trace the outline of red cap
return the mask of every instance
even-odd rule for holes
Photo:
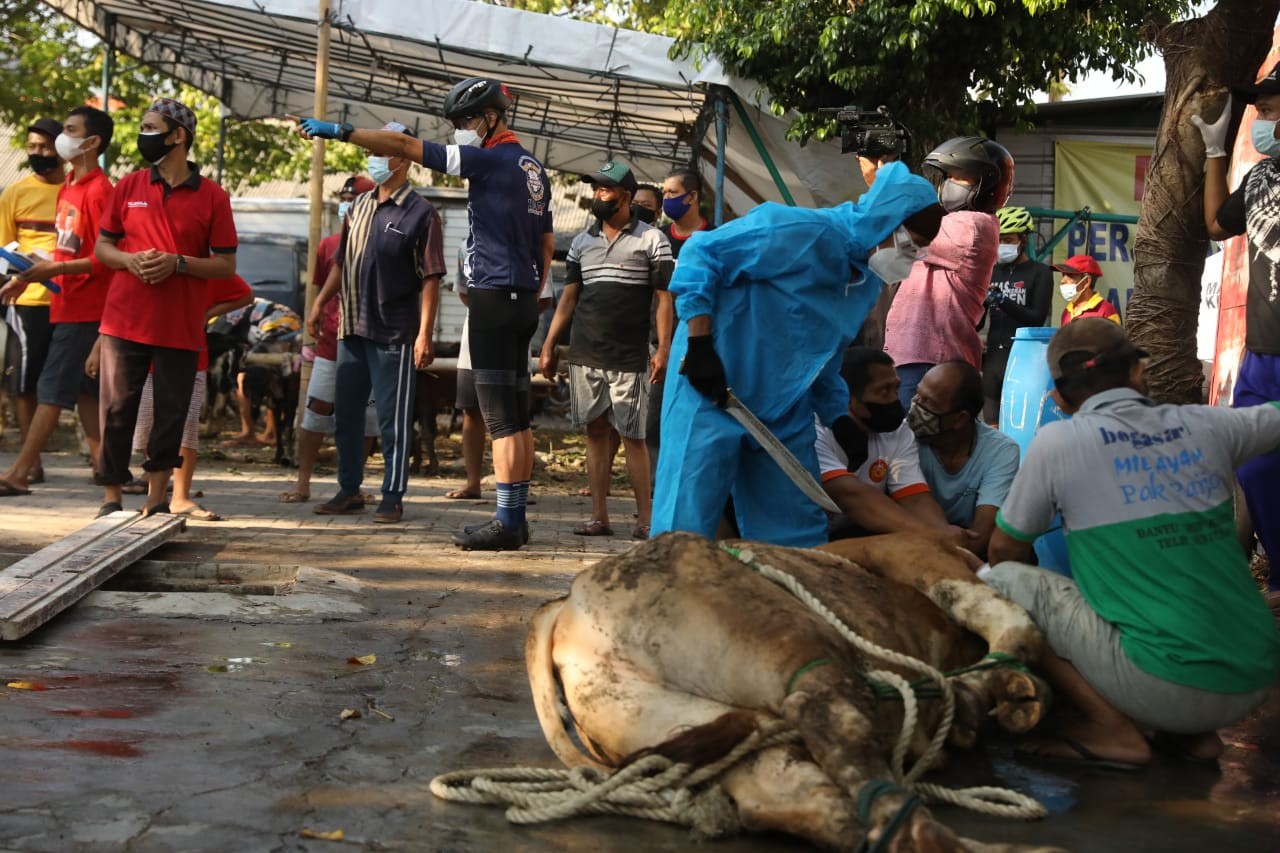
[[[1077,255],[1069,258],[1061,264],[1052,266],[1053,270],[1061,273],[1088,274],[1098,278],[1102,277],[1103,273],[1098,263],[1090,255]]]

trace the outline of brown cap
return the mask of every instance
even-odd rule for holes
[[[1116,323],[1109,319],[1096,317],[1077,319],[1066,324],[1054,334],[1048,346],[1047,357],[1051,378],[1058,379],[1102,366],[1115,364],[1121,361],[1129,362],[1133,357],[1144,358],[1149,354],[1130,342],[1124,330]]]

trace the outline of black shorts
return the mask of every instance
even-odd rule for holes
[[[468,344],[477,399],[489,433],[495,439],[507,437],[529,428],[530,343],[538,322],[537,294],[533,291],[479,290],[473,287],[469,293],[469,333]]]
[[[15,393],[34,393],[36,389],[48,355],[53,329],[50,319],[50,310],[48,306],[33,306],[13,305],[13,312],[9,314],[10,336],[16,337],[19,343],[19,362],[14,373],[14,384],[9,390]]]
[[[475,387],[474,374],[471,369],[459,368],[456,372],[456,386],[455,409],[462,411],[479,408],[479,404]]]
[[[82,392],[97,396],[97,379],[89,381],[84,371],[84,365],[98,337],[98,322],[71,322],[54,324],[51,344],[48,357],[37,386],[37,400],[39,404],[52,404],[64,409],[73,408]]]

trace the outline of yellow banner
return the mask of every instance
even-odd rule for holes
[[[1054,207],[1060,210],[1077,211],[1087,206],[1095,213],[1138,215],[1141,208],[1145,180],[1152,148],[1142,145],[1078,141],[1056,141],[1054,165]],[[1072,225],[1065,239],[1055,248],[1052,263],[1057,264],[1074,255],[1088,255],[1098,262],[1104,274],[1094,287],[1124,315],[1133,287],[1133,244],[1137,225],[1092,221]],[[1055,289],[1051,323],[1057,327],[1064,307],[1060,294]],[[1056,228],[1066,223],[1056,220]]]

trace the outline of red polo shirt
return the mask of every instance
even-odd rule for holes
[[[101,318],[113,271],[94,257],[102,214],[112,194],[112,184],[100,168],[95,168],[77,182],[74,171],[68,174],[58,196],[55,220],[57,241],[53,257],[55,261],[64,262],[87,258],[91,259],[93,265],[90,273],[61,275],[54,278],[62,292],[51,294],[50,317],[52,323],[85,322],[98,322]]]
[[[192,171],[190,178],[177,187],[168,187],[155,168],[133,172],[121,180],[105,210],[100,228],[101,234],[115,238],[121,251],[140,252],[151,249],[203,259],[213,253],[235,253],[237,238],[229,200],[225,191],[216,183],[200,176],[194,164],[188,164]],[[174,275],[156,284],[145,284],[126,269],[115,270],[100,327],[102,333],[147,345],[199,351],[204,345],[207,286],[204,279],[186,275]]]

